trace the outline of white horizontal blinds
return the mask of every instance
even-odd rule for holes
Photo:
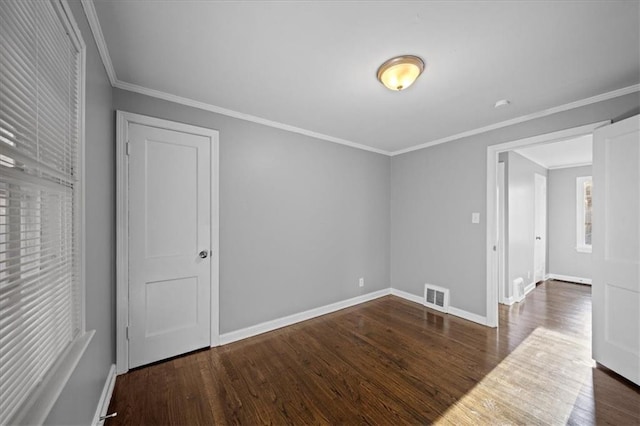
[[[78,136],[78,87],[79,55],[61,21],[55,5],[47,1],[0,0],[0,424],[7,424],[34,391],[60,355],[78,333],[80,325],[79,268],[77,256],[76,212]]]

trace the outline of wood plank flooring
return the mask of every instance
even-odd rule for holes
[[[451,316],[447,316],[393,296],[386,297],[222,347],[204,350],[136,370],[118,377],[109,412],[117,411],[117,417],[107,420],[106,426],[124,425],[297,424],[570,424],[574,425],[607,424],[625,425],[640,424],[640,388],[601,367],[596,367],[590,358],[591,332],[591,287],[554,281],[541,283],[521,304],[500,307],[500,328],[491,329]]]

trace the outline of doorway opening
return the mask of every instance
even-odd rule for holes
[[[514,261],[504,252],[505,248],[504,238],[506,233],[504,207],[506,203],[504,197],[507,192],[507,186],[502,184],[502,192],[500,192],[498,175],[502,177],[507,173],[500,164],[500,157],[504,158],[507,153],[527,147],[540,146],[565,141],[592,134],[595,129],[610,123],[610,121],[603,121],[578,127],[494,145],[487,147],[487,246],[486,251],[487,273],[486,281],[487,325],[493,327],[498,327],[498,304],[505,301],[508,296],[500,293],[501,289],[508,288],[513,288],[515,279],[505,272],[506,265]],[[535,288],[535,281],[531,287],[531,281],[540,277],[541,270],[543,280],[545,265],[539,265],[537,275],[533,267],[529,269],[529,281],[523,277],[522,282],[523,286],[522,293],[527,291],[526,287]],[[540,246],[544,245],[543,235],[535,235],[536,230],[533,215],[531,220],[533,226],[531,234],[532,241],[540,241]],[[546,256],[546,246],[544,255],[540,247],[536,257]],[[532,208],[527,214],[534,215],[535,207],[531,206]],[[535,185],[533,177],[530,184]],[[536,236],[540,236],[540,240],[535,240]],[[534,261],[527,257],[527,262]],[[539,189],[540,197],[543,189]]]

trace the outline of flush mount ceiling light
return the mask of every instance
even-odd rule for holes
[[[377,78],[384,86],[391,90],[398,91],[405,89],[414,83],[423,71],[425,66],[424,61],[419,57],[411,55],[404,55],[389,59],[380,66],[377,72]]]

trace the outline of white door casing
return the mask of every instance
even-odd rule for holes
[[[547,205],[547,183],[546,176],[534,173],[534,195],[535,197],[534,204],[534,271],[533,282],[536,283],[544,280],[546,273],[546,227]]]
[[[200,348],[219,345],[218,287],[218,132],[214,130],[118,111],[117,164],[117,333],[117,374],[123,374],[131,368]]]
[[[577,127],[493,145],[487,146],[487,157],[486,216],[486,281],[486,324],[490,327],[498,327],[498,295],[499,291],[498,284],[498,253],[492,248],[498,244],[497,235],[497,203],[496,199],[497,193],[496,189],[497,181],[498,157],[500,153],[522,147],[555,142],[593,133],[595,129],[611,122],[607,120]]]
[[[592,240],[593,280],[592,288],[593,310],[593,359],[637,384],[640,384],[640,116],[636,116],[596,130],[594,134],[593,157],[593,230]]]
[[[506,275],[506,219],[505,174],[505,162],[499,162],[497,172],[497,233],[498,273],[499,303],[506,303],[513,295],[513,289],[507,284]]]

